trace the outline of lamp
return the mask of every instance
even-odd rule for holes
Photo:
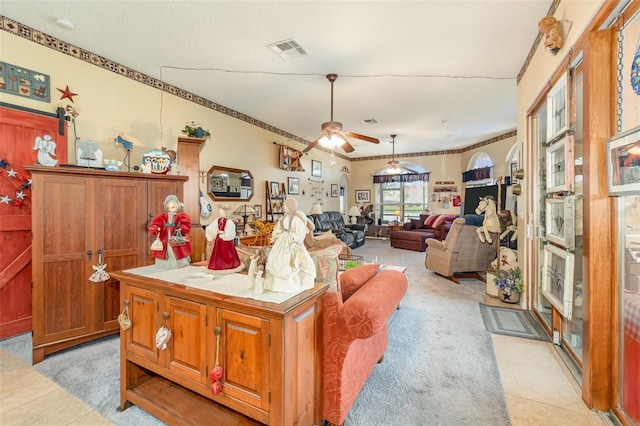
[[[360,209],[356,206],[351,206],[351,207],[347,213],[347,216],[351,217],[351,223],[353,224],[357,223],[357,217],[361,215]],[[354,218],[355,216],[355,220]]]
[[[252,207],[248,205],[244,204],[246,205],[242,205],[236,209],[233,213],[233,214],[238,215],[243,217],[244,221],[243,226],[243,230],[245,226],[246,228],[247,219],[249,215],[253,215],[257,214],[256,210]]]
[[[126,152],[123,162],[127,167],[129,172],[130,170],[131,172],[130,161],[130,157],[133,146],[133,143],[127,140],[126,140],[119,135],[115,138],[114,137],[114,142],[118,145],[122,145]]]
[[[400,210],[396,210],[394,213],[394,215],[396,218],[396,223],[399,224],[400,222],[399,217],[400,219],[401,213],[401,211]]]
[[[322,212],[321,207],[319,203],[313,203],[311,209],[310,214],[322,214]]]

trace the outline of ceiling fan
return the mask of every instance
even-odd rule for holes
[[[395,143],[396,145],[395,138],[398,136],[395,134],[390,135],[392,139],[390,142],[392,145],[392,160],[387,162],[386,170],[387,174],[393,174],[410,173],[414,174],[419,172],[416,171],[401,165],[398,161],[395,160]]]
[[[337,74],[327,74],[326,77],[331,84],[331,112],[330,121],[322,124],[321,129],[321,136],[306,147],[302,152],[305,153],[311,150],[319,144],[324,147],[332,150],[340,146],[345,152],[350,153],[354,151],[354,147],[347,141],[346,137],[356,138],[364,141],[376,144],[380,142],[377,138],[367,136],[356,133],[343,131],[342,123],[333,120],[333,84],[337,78]]]

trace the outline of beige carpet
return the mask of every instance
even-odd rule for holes
[[[424,253],[390,248],[388,241],[368,240],[364,246],[353,251],[366,260],[407,267],[409,289],[398,310],[390,320],[389,347],[382,363],[376,366],[345,422],[345,426],[479,425],[510,425],[502,386],[497,368],[490,335],[485,329],[478,305],[483,299],[485,284],[476,280],[464,278],[459,286],[424,269]],[[118,410],[119,396],[119,338],[113,336],[53,354],[34,367],[38,371],[80,399],[116,425],[161,425],[160,421],[134,406],[122,412]],[[25,334],[1,341],[0,346],[31,364],[31,335]]]
[[[365,260],[407,267],[408,291],[390,322],[389,346],[382,363],[376,366],[345,422],[345,426],[394,425],[509,425],[510,421],[490,335],[486,330],[479,309],[486,287],[483,282],[473,279],[462,279],[456,284],[424,268],[424,252],[390,248],[388,241],[368,240],[364,246],[355,250],[353,254],[362,255]]]

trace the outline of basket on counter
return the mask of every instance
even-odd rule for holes
[[[360,265],[364,263],[363,256],[355,255],[342,255],[342,254],[338,256],[338,269],[341,271]]]

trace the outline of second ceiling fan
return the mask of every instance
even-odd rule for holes
[[[334,121],[333,116],[333,84],[337,78],[337,74],[327,74],[326,77],[331,83],[331,110],[330,121],[322,124],[321,129],[321,136],[306,147],[302,152],[305,153],[309,151],[319,144],[324,147],[332,150],[340,146],[345,152],[350,153],[354,151],[354,147],[347,141],[347,137],[358,139],[368,142],[379,144],[380,141],[376,138],[371,137],[356,133],[343,131],[341,122]]]

